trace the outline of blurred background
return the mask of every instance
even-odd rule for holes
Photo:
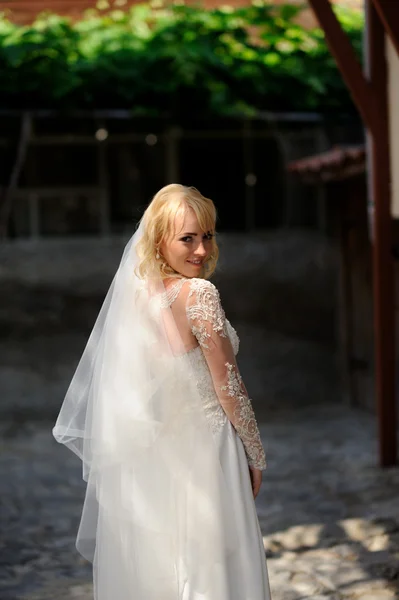
[[[0,2],[0,412],[3,440],[0,453],[2,526],[0,590],[4,599],[90,599],[90,566],[77,556],[73,546],[84,492],[77,461],[51,439],[51,428],[126,243],[154,193],[169,182],[193,185],[216,203],[221,260],[214,280],[220,290],[225,310],[241,337],[240,368],[253,400],[269,454],[269,467],[257,505],[270,566],[274,599],[328,598],[398,598],[399,519],[395,503],[399,477],[396,469],[379,472],[374,404],[374,350],[371,243],[364,125],[326,44],[324,33],[307,3],[244,1],[164,4],[159,1],[143,4],[126,0],[4,0]],[[364,9],[362,0],[334,1],[334,10],[359,60],[363,61]]]
[[[18,356],[38,359],[47,353],[69,374],[77,349],[60,353],[57,335],[87,335],[125,243],[155,192],[167,183],[176,181],[195,186],[216,203],[222,255],[217,281],[231,319],[249,321],[274,332],[315,344],[316,357],[324,356],[323,375],[310,393],[315,397],[349,392],[339,386],[336,359],[340,320],[339,261],[344,240],[340,239],[341,198],[357,186],[365,199],[364,128],[312,12],[306,7],[278,3],[229,6],[147,5],[125,2],[57,1],[48,13],[40,0],[3,2],[4,15],[1,22],[0,182],[2,186],[0,225],[4,243],[1,277],[4,299],[1,325],[7,340],[7,355],[13,345]],[[36,411],[57,412],[59,395],[48,402],[36,367],[22,378],[30,392],[15,402],[13,387],[22,385],[19,377],[6,376],[8,394],[19,420]],[[363,16],[360,3],[337,3],[337,12],[360,57],[362,48]],[[310,167],[315,181],[294,161],[310,155],[317,155]],[[339,184],[348,162],[356,166],[353,181]],[[309,400],[309,389],[295,390],[294,403],[300,393]],[[333,171],[331,186],[325,183],[324,171]],[[56,379],[60,394],[67,381]],[[366,219],[358,231],[367,237]],[[315,377],[318,369],[311,368],[308,376]],[[365,405],[366,397],[352,399]]]

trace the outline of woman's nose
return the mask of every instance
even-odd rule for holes
[[[195,251],[195,254],[199,256],[205,256],[207,252],[205,248],[205,246],[203,242],[200,242]]]

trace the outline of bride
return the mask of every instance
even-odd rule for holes
[[[145,211],[138,228],[127,245],[120,264],[67,393],[53,431],[56,440],[66,445],[81,458],[87,489],[77,540],[78,551],[93,564],[94,596],[96,600],[270,600],[270,595],[264,549],[254,501],[267,463],[251,403],[237,366],[238,336],[226,318],[215,286],[208,279],[215,270],[218,254],[215,233],[216,210],[212,201],[202,196],[197,189],[172,183],[159,191]]]

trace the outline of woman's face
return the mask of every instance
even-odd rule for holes
[[[162,255],[167,262],[175,271],[188,278],[196,277],[200,276],[207,258],[212,253],[213,246],[212,242],[213,234],[209,232],[205,232],[201,229],[197,218],[194,211],[190,207],[182,214],[177,216],[175,220],[174,232],[160,244],[160,251]]]

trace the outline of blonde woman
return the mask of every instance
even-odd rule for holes
[[[254,502],[259,489],[266,461],[253,409],[237,366],[238,336],[224,314],[217,289],[208,279],[216,268],[218,250],[215,235],[216,210],[212,201],[202,196],[197,189],[174,184],[161,188],[147,208],[136,232],[126,247],[121,262],[68,391],[53,432],[58,442],[64,443],[81,458],[87,489],[76,547],[93,564],[94,596],[96,600],[269,600],[270,596],[264,550]]]

